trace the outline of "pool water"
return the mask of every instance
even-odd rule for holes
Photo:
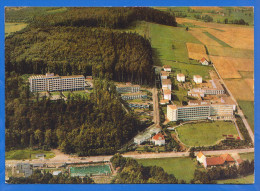
[[[111,169],[110,169],[109,165],[97,165],[95,166],[76,167],[70,167],[70,175],[71,177],[80,176],[84,176],[89,175],[87,176],[96,175],[106,175],[111,173]]]

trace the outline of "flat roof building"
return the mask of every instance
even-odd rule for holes
[[[128,91],[128,93],[132,92],[130,93],[139,92],[140,90],[140,86],[138,85],[134,85],[130,83],[125,83],[127,84],[120,84],[116,86],[116,88],[117,92],[122,93],[127,93]]]
[[[54,75],[54,73],[46,73],[46,75],[34,75],[30,77],[29,76],[30,90],[32,92],[51,91],[49,92],[58,91],[71,91],[84,90],[85,86],[85,79],[83,75],[64,76]]]
[[[171,72],[171,66],[169,65],[164,65],[163,68],[164,71]]]

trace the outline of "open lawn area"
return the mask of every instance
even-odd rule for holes
[[[243,101],[239,100],[238,103],[243,112],[246,117],[249,124],[252,130],[254,131],[254,102],[252,101]]]
[[[174,174],[175,177],[180,180],[182,179],[188,182],[192,179],[193,179],[193,175],[196,168],[196,162],[195,162],[190,158],[161,158],[159,159],[139,159],[138,162],[145,166],[153,166],[155,165],[163,168],[166,172],[170,174]]]
[[[224,139],[223,134],[228,135],[234,135],[236,138],[238,134],[234,124],[233,123],[233,122],[215,121],[217,122],[209,122],[186,124],[177,128],[178,136],[181,141],[188,146],[208,146],[217,144],[220,140]]]
[[[250,160],[248,161],[254,160],[254,153],[241,153],[243,154],[239,154],[241,159],[244,160]]]
[[[35,159],[35,154],[44,154],[46,155],[46,159],[55,157],[55,154],[52,152],[51,151],[37,150],[24,149],[22,150],[14,150],[5,152],[5,159],[8,160],[16,160],[31,159]]]
[[[250,184],[254,183],[254,175],[249,175],[247,176],[235,179],[231,179],[221,180],[217,181],[217,184]]]

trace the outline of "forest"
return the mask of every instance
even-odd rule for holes
[[[76,26],[95,27],[118,28],[123,28],[127,27],[134,21],[143,20],[143,21],[160,23],[161,24],[172,26],[177,26],[174,14],[157,10],[152,8],[146,7],[67,7],[65,11],[58,12],[54,10],[63,9],[58,7],[28,7],[18,10],[6,10],[6,21],[19,22],[29,22],[31,26],[39,27],[50,26]]]
[[[134,115],[123,110],[113,83],[103,80],[96,80],[93,94],[88,98],[78,96],[68,97],[67,102],[62,99],[53,102],[45,97],[40,98],[36,96],[34,100],[25,81],[18,75],[13,73],[7,78],[6,85],[6,150],[21,148],[44,148],[42,149],[58,148],[67,153],[76,153],[80,156],[84,156],[106,154],[113,154],[125,143],[135,136],[138,131],[143,129],[143,127]]]
[[[6,38],[6,61],[6,72],[14,71],[19,74],[44,74],[49,71],[62,75],[70,75],[75,74],[92,75],[95,77],[106,78],[117,81],[129,81],[141,84],[148,84],[153,82],[153,68],[152,51],[151,46],[148,40],[139,35],[130,33],[115,32],[108,29],[104,29],[80,27],[49,27],[43,29],[33,28],[18,35]]]

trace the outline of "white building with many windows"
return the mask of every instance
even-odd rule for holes
[[[83,75],[64,76],[54,75],[54,73],[46,73],[46,75],[36,75],[29,77],[30,91],[32,92],[51,91],[49,92],[58,91],[71,91],[84,90],[85,86],[85,79]]]

